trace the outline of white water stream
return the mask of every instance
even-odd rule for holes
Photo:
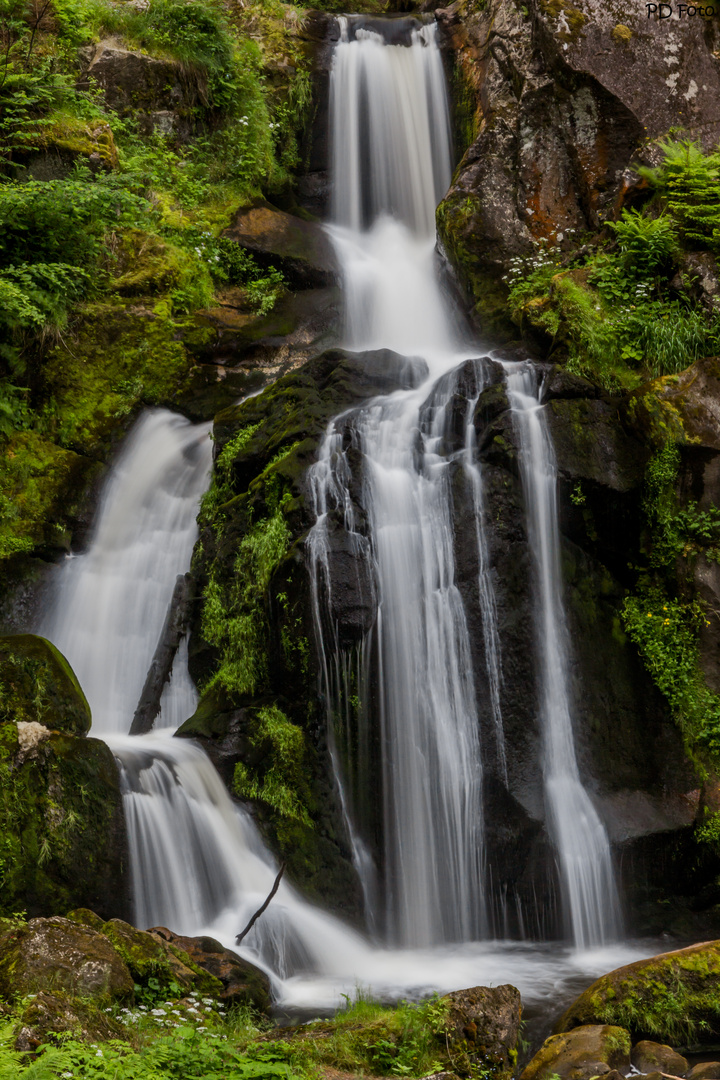
[[[303,900],[286,881],[240,951],[270,971],[279,1003],[309,1009],[331,1008],[359,984],[384,997],[410,996],[484,983],[514,982],[530,1008],[553,1008],[583,982],[641,953],[615,946],[591,953],[528,944],[477,941],[485,929],[481,750],[466,618],[455,578],[448,463],[442,448],[457,372],[466,358],[437,281],[432,213],[449,180],[448,122],[442,69],[431,26],[415,27],[410,45],[390,45],[349,18],[336,51],[332,82],[336,193],[333,236],[343,268],[348,315],[347,340],[352,348],[390,347],[426,362],[421,386],[380,398],[351,416],[352,437],[364,458],[364,502],[369,509],[367,537],[355,532],[342,444],[343,418],[331,424],[313,478],[318,520],[309,552],[314,565],[319,632],[324,602],[327,513],[338,507],[376,573],[378,618],[373,632],[381,661],[385,867],[383,903],[363,838],[354,827],[351,783],[345,808],[368,905],[377,905],[390,948],[380,948]],[[157,410],[140,419],[109,477],[88,554],[67,560],[52,611],[41,629],[68,656],[91,702],[95,733],[108,740],[121,764],[130,840],[136,920],[140,926],[161,923],[185,933],[210,933],[228,945],[271,888],[277,868],[248,815],[233,803],[202,750],[169,734],[196,706],[181,649],[154,734],[131,739],[127,734],[178,573],[187,569],[196,533],[194,519],[211,460],[207,429]],[[505,752],[499,708],[501,665],[484,533],[482,487],[469,408],[459,461],[473,487],[487,672],[498,757]],[[550,764],[561,747],[549,726],[546,737],[548,804],[558,809],[552,785],[571,774],[586,816],[572,822],[586,849],[598,826],[576,773]],[[338,699],[348,690],[351,665],[367,671],[370,651],[361,643],[351,661],[328,639],[324,648],[326,693]],[[598,943],[613,931],[609,921],[598,930],[582,873],[567,895],[578,944]],[[565,762],[574,762],[571,724],[563,719]],[[545,519],[543,541],[557,554],[557,526]],[[563,629],[555,576],[555,630]],[[576,922],[576,907],[591,913]],[[546,726],[551,698],[543,700]],[[556,821],[558,849],[565,842]]]
[[[540,715],[544,741],[544,774],[550,829],[557,847],[572,937],[579,948],[599,945],[619,937],[620,917],[608,835],[580,779],[575,749],[569,688],[569,643],[562,594],[555,457],[539,398],[538,374],[529,363],[508,365],[507,385],[521,448],[520,463],[528,515],[529,537],[534,556],[537,580],[537,603],[536,628],[541,684]]]

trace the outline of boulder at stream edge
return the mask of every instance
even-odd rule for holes
[[[675,1045],[715,1043],[720,1035],[720,941],[712,941],[665,953],[624,966],[600,978],[579,996],[562,1017],[557,1026],[559,1032],[569,1032],[580,1025],[597,1024],[619,1024],[630,1030],[634,1038],[653,1038]]]

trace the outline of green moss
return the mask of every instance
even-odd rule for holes
[[[46,437],[33,431],[18,431],[6,442],[0,457],[0,561],[36,549],[50,549],[68,546],[66,521],[77,505],[77,494],[93,474],[93,462],[54,443]]]
[[[687,1046],[712,1041],[720,1031],[720,957],[714,943],[706,943],[630,965],[599,979],[578,999],[561,1020],[561,1027],[565,1029],[576,1024],[603,1023],[618,1025],[628,1029],[635,1039],[645,1037],[676,1046]]]
[[[124,837],[121,799],[116,765],[108,747],[98,740],[52,734],[22,758],[16,723],[0,724],[0,912],[7,915],[24,908],[34,914],[54,913],[91,903],[107,910],[121,903],[122,891],[120,880]]]
[[[118,157],[112,130],[107,122],[99,119],[92,122],[63,110],[57,110],[50,114],[48,122],[39,129],[38,146],[42,148],[53,149],[70,154],[74,157],[88,157],[96,155],[107,170],[118,166]]]
[[[45,422],[60,445],[88,455],[102,454],[109,438],[142,405],[169,404],[188,387],[193,361],[182,341],[183,332],[192,328],[190,324],[174,317],[166,299],[151,305],[134,305],[129,302],[87,304],[71,338],[54,348],[45,363],[44,380],[49,401],[45,408]]]
[[[305,737],[301,728],[291,722],[277,706],[269,706],[258,709],[251,737],[251,744],[264,754],[260,773],[253,774],[248,766],[242,763],[236,765],[233,783],[234,790],[239,797],[263,802],[281,818],[312,828],[312,822],[302,800],[304,796],[307,800],[307,787],[303,770],[305,755]]]
[[[229,586],[223,586],[216,577],[211,576],[204,594],[202,631],[207,641],[220,651],[220,666],[206,689],[219,685],[232,694],[253,695],[268,677],[267,647],[270,631],[265,602],[271,577],[288,550],[290,536],[280,507],[273,515],[252,526],[241,539],[234,565],[234,574]]]
[[[209,306],[212,300],[213,290],[212,280],[206,264],[188,251],[169,242],[156,235],[137,229],[130,229],[123,233],[115,256],[117,263],[111,287],[113,292],[126,296],[150,296],[168,293],[174,307],[184,310],[193,310]]]
[[[0,721],[36,722],[53,729],[83,735],[90,731],[91,721],[90,708],[75,675],[66,659],[52,643],[41,637],[29,634],[0,636]]]
[[[570,4],[565,0],[540,0],[540,5],[543,11],[557,23],[555,33],[559,40],[570,43],[577,40],[585,25],[587,18],[583,12]]]

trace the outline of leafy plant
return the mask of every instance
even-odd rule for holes
[[[695,141],[669,141],[659,143],[664,155],[663,164],[657,169],[640,170],[662,197],[670,214],[675,220],[685,242],[714,250],[720,249],[720,152],[706,154]]]
[[[608,224],[615,234],[622,254],[624,267],[642,276],[650,276],[670,260],[677,250],[677,239],[673,223],[666,217],[651,218],[636,210],[624,209],[620,221]]]

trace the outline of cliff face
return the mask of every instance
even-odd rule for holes
[[[648,144],[674,129],[710,148],[720,140],[720,29],[717,18],[660,18],[648,15],[645,4],[608,5],[580,0],[574,5],[556,0],[529,0],[524,4],[496,0],[480,5],[460,1],[435,11],[442,38],[457,65],[465,112],[472,114],[473,140],[462,157],[448,195],[437,211],[440,240],[468,292],[477,321],[484,332],[502,336],[508,332],[501,279],[512,257],[529,253],[534,241],[547,240],[569,252],[580,234],[596,231],[609,216],[613,220],[638,194],[637,164],[658,161],[658,150]]]

